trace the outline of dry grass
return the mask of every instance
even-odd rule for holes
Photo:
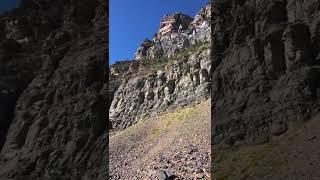
[[[163,57],[164,58],[148,59],[145,58],[141,59],[142,66],[140,69],[139,75],[146,75],[156,71],[165,69],[167,66],[171,66],[171,64],[175,61],[180,61],[186,59],[191,55],[193,54],[197,54],[205,50],[210,48],[210,43],[206,42],[199,42],[195,44],[188,48],[186,48],[175,54],[173,57],[169,58]]]
[[[187,121],[198,115],[199,111],[198,112],[197,107],[187,107],[189,108],[181,109],[180,109],[176,111],[164,114],[161,116],[160,117],[156,127],[153,130],[152,128],[151,134],[157,134],[164,131],[173,126],[179,125],[180,124],[185,122],[183,121]]]

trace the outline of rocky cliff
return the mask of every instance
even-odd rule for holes
[[[107,146],[108,142],[106,117],[107,111],[107,97],[105,91],[106,78],[107,36],[107,13],[108,2],[97,0],[66,1],[62,0],[51,1],[45,0],[22,0],[20,6],[12,11],[0,15],[0,100],[1,137],[0,142],[1,153],[0,158],[0,179],[106,179]]]
[[[215,0],[213,4],[212,25],[212,58],[213,68],[212,81],[213,135],[214,143],[236,144],[243,143],[256,144],[266,142],[272,137],[285,133],[290,128],[298,126],[307,121],[317,113],[319,113],[320,73],[319,59],[320,55],[319,47],[320,29],[320,3],[316,0],[272,0],[268,1],[248,0]]]
[[[210,24],[211,14],[211,5],[207,5],[193,18],[190,17],[181,13],[175,13],[164,16],[161,21],[159,27],[159,31],[155,35],[151,41],[147,39],[143,41],[135,54],[135,58],[133,58],[137,60],[146,59],[154,59],[164,57],[172,58],[175,54],[180,52],[183,49],[188,48],[195,44],[199,42],[211,42],[210,34],[211,30]]]
[[[180,13],[176,13],[164,16],[160,23],[159,31],[152,40],[144,40],[135,54],[135,61],[123,62],[120,69],[119,63],[111,66],[110,77],[111,82],[115,82],[118,79],[124,79],[119,86],[115,86],[116,88],[110,108],[110,119],[113,129],[123,129],[135,123],[140,119],[146,116],[155,114],[173,108],[182,107],[192,102],[198,101],[208,98],[210,95],[211,78],[210,77],[211,70],[210,51],[210,18],[211,6],[207,5],[198,13],[194,19],[186,15]]]

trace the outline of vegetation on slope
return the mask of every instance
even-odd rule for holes
[[[175,61],[179,61],[187,58],[192,54],[196,54],[206,49],[210,48],[210,43],[208,42],[203,42],[199,41],[192,45],[191,47],[183,49],[179,52],[174,55],[173,57],[169,58],[165,57],[153,59],[150,59],[144,58],[140,60],[141,64],[143,68],[141,72],[144,74],[145,73],[153,72],[159,70],[163,69],[167,66],[171,64]]]

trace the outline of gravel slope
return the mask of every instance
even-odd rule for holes
[[[210,179],[210,100],[196,105],[186,107],[170,112],[142,120],[137,124],[123,131],[116,133],[110,137],[109,151],[110,175],[109,179],[165,179],[166,176],[169,179]]]

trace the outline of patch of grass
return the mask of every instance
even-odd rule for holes
[[[161,69],[165,67],[165,65],[166,65],[173,59],[165,58],[161,58],[151,59],[143,58],[139,61],[141,61],[142,65],[146,68],[153,70],[157,70]]]
[[[192,45],[191,47],[183,49],[179,52],[178,52],[171,58],[167,58],[163,57],[161,58],[149,59],[145,58],[145,57],[140,60],[141,63],[144,68],[143,72],[146,74],[147,72],[156,71],[162,69],[164,69],[166,65],[168,65],[174,61],[177,60],[185,59],[192,54],[199,52],[200,52],[203,50],[211,48],[209,42],[203,42],[199,41]]]
[[[184,49],[176,54],[174,54],[176,55],[172,58],[176,60],[188,57],[189,56],[192,54],[203,51],[203,50],[211,48],[210,47],[210,46],[209,42],[201,41],[199,41],[197,42],[190,47],[185,49]]]
[[[169,121],[168,120],[167,127],[171,125],[172,123],[173,122]]]
[[[187,108],[181,109],[174,112],[169,113],[164,115],[162,119],[163,124],[167,124],[165,125],[168,126],[173,125],[182,121],[188,120],[189,119],[193,117],[198,113],[196,109],[193,107],[189,107]]]
[[[152,134],[158,134],[160,131],[160,129],[156,128],[154,129],[152,129]]]
[[[183,122],[188,120],[197,115],[199,111],[198,111],[196,107],[186,107],[188,108],[179,109],[172,112],[167,113],[160,116],[159,117],[159,121],[156,128],[151,130],[151,134],[157,134],[161,132],[163,132],[171,126],[175,126],[175,125],[183,123]]]

